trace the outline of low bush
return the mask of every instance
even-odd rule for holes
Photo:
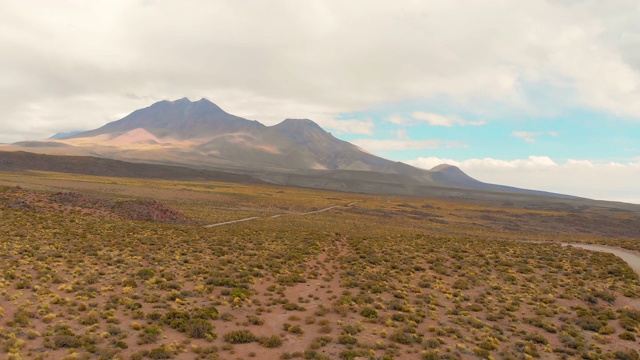
[[[248,330],[236,330],[231,332],[224,335],[224,340],[229,343],[236,344],[248,343],[253,342],[257,340],[256,336]]]

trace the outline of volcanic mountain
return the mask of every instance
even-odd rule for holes
[[[192,102],[184,98],[176,101],[161,101],[147,108],[138,110],[120,120],[109,123],[97,129],[76,134],[55,141],[75,146],[95,145],[96,154],[115,158],[152,160],[160,162],[169,162],[185,165],[210,166],[225,166],[237,168],[295,170],[311,169],[324,170],[342,169],[421,174],[420,170],[372,155],[349,143],[336,138],[309,119],[287,119],[277,125],[268,127],[258,122],[231,115],[206,99]],[[100,146],[110,148],[100,150]]]
[[[174,101],[161,101],[94,130],[77,133],[59,134],[47,140],[16,143],[10,149],[57,155],[80,155],[156,164],[174,165],[200,169],[220,170],[251,175],[254,179],[278,184],[361,192],[392,193],[407,195],[419,194],[418,189],[425,186],[532,193],[536,192],[482,183],[468,176],[456,167],[443,165],[430,170],[424,170],[373,155],[348,142],[336,138],[311,120],[305,119],[287,119],[274,126],[268,126],[227,113],[218,106],[206,99],[193,102],[184,98]]]

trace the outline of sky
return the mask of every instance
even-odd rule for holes
[[[93,129],[160,100],[207,98],[230,113],[271,125],[288,118],[310,118],[339,137],[375,154],[427,169],[444,162],[455,165],[480,181],[601,199],[640,203],[640,1],[590,1],[566,0],[470,1],[282,0],[178,1],[148,0],[70,1],[0,0],[0,143],[44,139],[58,132]]]

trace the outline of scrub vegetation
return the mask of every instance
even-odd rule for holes
[[[530,208],[472,203],[461,200],[362,195],[269,186],[206,182],[126,179],[35,172],[19,174],[0,174],[0,358],[15,359],[386,359],[639,359],[640,335],[640,281],[629,265],[613,255],[559,246],[560,241],[612,245],[638,251],[640,246],[639,214],[604,209]],[[207,228],[203,226],[250,217],[254,220]],[[329,211],[301,214],[335,206]]]

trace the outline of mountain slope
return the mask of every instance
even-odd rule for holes
[[[227,113],[207,99],[191,102],[187,97],[173,102],[167,101],[158,102],[146,108],[135,111],[124,118],[107,124],[97,129],[72,135],[67,138],[83,138],[106,134],[119,134],[136,129],[141,128],[160,138],[190,139],[216,135],[221,133],[236,132],[256,128],[265,128],[261,123],[244,119]]]
[[[87,154],[130,160],[138,160],[199,166],[209,164],[214,167],[255,168],[286,171],[311,169],[322,170],[346,169],[401,174],[431,180],[427,171],[384,159],[368,153],[354,145],[334,137],[310,119],[287,119],[276,125],[268,127],[256,121],[252,121],[229,114],[213,103],[205,99],[194,102],[184,98],[176,101],[161,101],[143,109],[137,110],[122,119],[107,124],[97,129],[54,139],[60,142],[78,147],[94,146]],[[143,133],[149,134],[143,138],[149,141],[121,141],[125,139],[136,139]]]
[[[163,164],[247,174],[268,182],[282,184],[360,192],[376,192],[383,188],[384,192],[410,195],[420,193],[419,187],[431,187],[513,192],[549,195],[545,193],[483,183],[466,175],[458,168],[443,165],[430,170],[419,169],[403,163],[388,160],[371,154],[348,142],[336,138],[309,119],[287,119],[274,126],[268,126],[227,113],[218,106],[206,99],[193,102],[184,98],[174,101],[160,101],[146,108],[137,110],[125,117],[96,129],[66,136],[59,134],[52,139],[24,142],[3,148],[7,150],[24,150],[47,154],[89,156],[155,164]]]
[[[11,172],[32,170],[82,174],[100,176],[136,178],[151,178],[177,180],[207,180],[240,183],[265,183],[248,175],[209,170],[201,170],[185,167],[127,162],[116,160],[85,156],[65,156],[38,154],[20,151],[12,152],[0,151],[0,171],[11,171]]]

